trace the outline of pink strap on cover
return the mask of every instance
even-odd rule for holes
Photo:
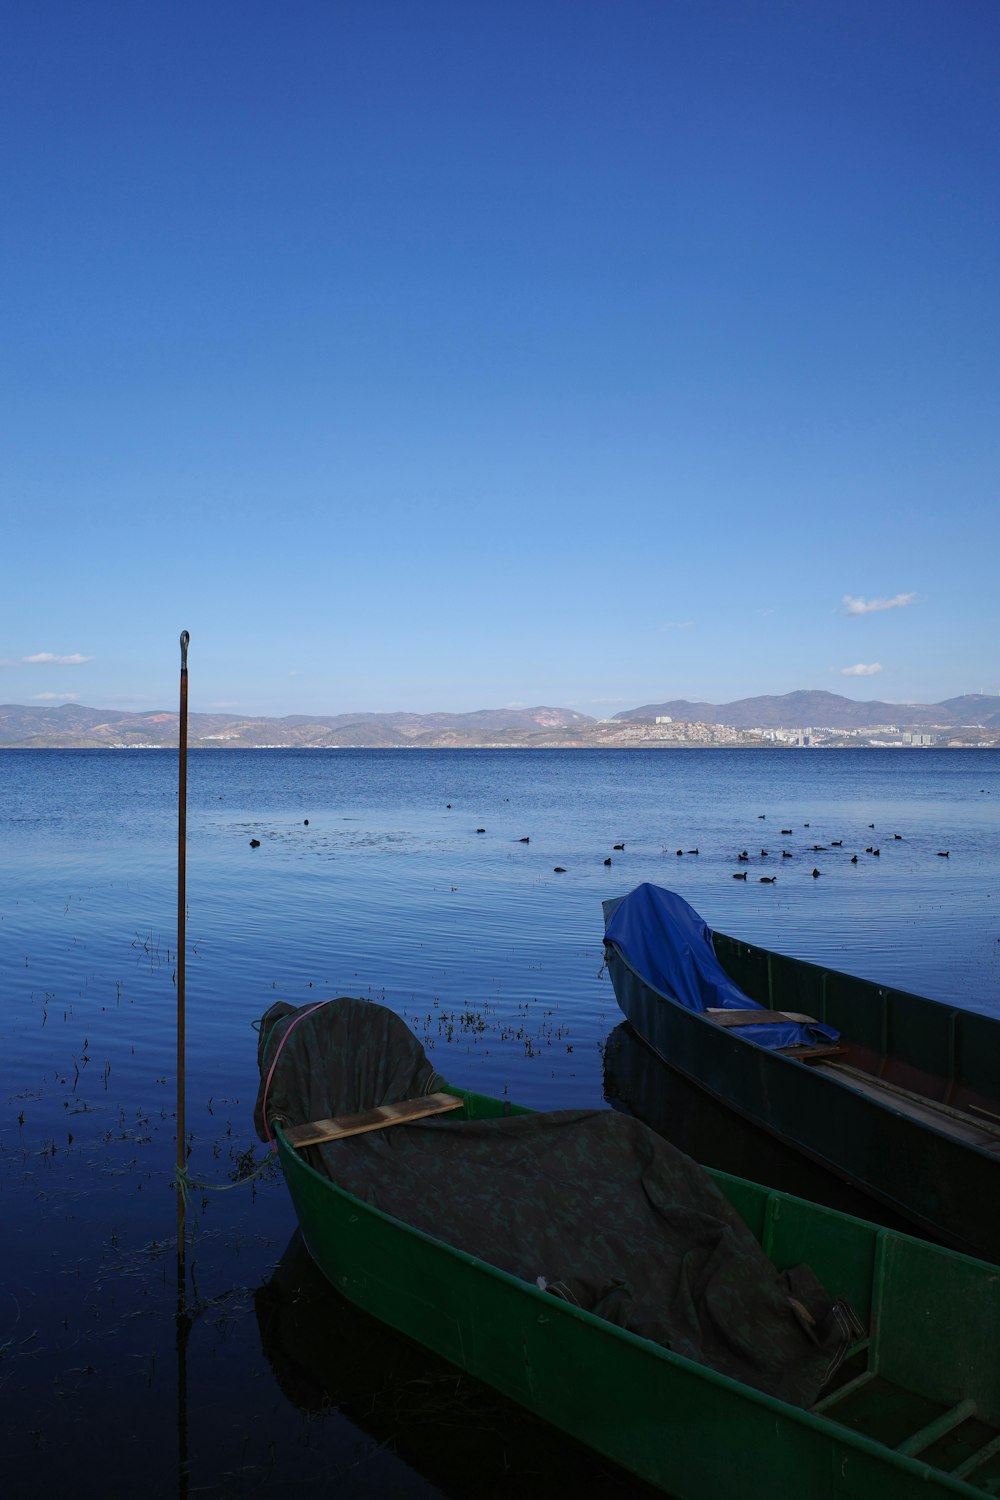
[[[267,1114],[267,1097],[276,1066],[283,1048],[292,1032],[298,1024],[323,1006],[333,1002],[329,999],[317,1003],[299,1014],[288,1027],[277,1048],[266,1079],[262,1104],[262,1116],[266,1137],[270,1145],[272,1152],[276,1152],[277,1146],[271,1135]]]

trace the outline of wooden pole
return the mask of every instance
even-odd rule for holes
[[[186,822],[187,786],[188,684],[187,652],[190,636],[186,630],[180,634],[181,665],[180,672],[179,738],[178,849],[177,944],[176,980],[177,1006],[177,1103],[176,1158],[178,1171],[182,1173],[186,1165],[185,1066],[185,966],[186,944]],[[178,1256],[183,1260],[185,1217],[185,1195],[180,1179],[177,1184],[177,1220]]]
[[[180,634],[181,665],[180,672],[179,735],[178,849],[177,940],[176,984],[177,994],[177,1064],[176,1159],[178,1175],[186,1169],[185,1058],[186,864],[188,685],[187,654],[190,637],[186,630]],[[186,1250],[185,1227],[186,1196],[182,1178],[177,1175],[176,1338],[178,1377],[178,1500],[187,1500],[189,1489],[187,1370],[187,1347],[191,1324],[186,1295]]]
[[[177,1334],[177,1500],[186,1500],[189,1487],[189,1458],[187,1454],[187,1340],[190,1334],[190,1317],[187,1311],[187,1245],[184,1236],[184,1216],[187,1200],[181,1175],[187,1167],[187,1124],[184,1111],[184,959],[187,949],[187,649],[190,637],[186,630],[180,630],[180,712],[177,729],[178,753],[177,802],[177,1206],[177,1316],[174,1321]]]

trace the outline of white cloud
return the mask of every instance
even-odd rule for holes
[[[44,692],[32,695],[32,701],[41,702],[48,702],[52,701],[61,703],[77,699],[81,696],[77,693]]]
[[[875,662],[870,664],[860,663],[840,669],[840,675],[851,677],[859,677],[872,676],[883,672],[881,663]]]
[[[36,664],[77,665],[92,661],[91,657],[76,653],[65,655],[60,655],[50,652],[41,652],[21,658],[23,664],[32,665]]]
[[[916,593],[898,594],[891,598],[880,597],[868,600],[861,597],[845,595],[842,600],[846,613],[850,615],[860,615],[892,609],[905,607],[916,601],[917,597]]]

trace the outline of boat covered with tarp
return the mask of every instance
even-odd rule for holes
[[[668,1063],[736,1111],[879,1200],[923,1232],[971,1254],[1000,1262],[1000,1219],[994,1209],[1000,1187],[1000,1020],[787,957],[713,931],[679,894],[645,882],[624,897],[604,902],[606,960],[620,1008],[637,1033]]]
[[[279,1153],[307,1250],[333,1286],[350,1300],[645,1480],[678,1497],[723,1493],[737,1482],[745,1498],[797,1493],[897,1496],[977,1493],[1000,1480],[1000,1280],[995,1268],[700,1166],[636,1119],[605,1109],[536,1113],[449,1085],[434,1069],[413,1033],[391,1011],[366,1001],[340,999],[296,1009],[279,1002],[261,1019],[256,1127]]]

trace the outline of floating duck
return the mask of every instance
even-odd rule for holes
[[[780,831],[782,835],[791,835],[793,831],[792,829],[788,828],[786,829],[781,829]]]
[[[526,844],[530,842],[530,836],[522,836],[518,841]]]
[[[856,854],[851,857],[851,863],[858,864],[858,857]]]
[[[812,878],[818,878],[822,873],[815,867],[812,872]]]
[[[610,867],[613,864],[610,856],[603,861],[604,866]]]
[[[478,834],[483,834],[487,831],[482,827],[477,827],[476,832]]]
[[[698,855],[700,852],[697,847],[686,852],[692,855]]]
[[[947,858],[950,857],[950,851],[937,851],[938,857],[943,857]]]
[[[623,851],[625,847],[624,843],[618,843],[613,845],[613,849],[616,850]]]
[[[760,883],[775,883],[776,877],[772,876],[770,877],[760,877]]]
[[[250,847],[255,848],[260,847],[260,840],[253,838],[250,841]]]
[[[745,881],[747,880],[747,872],[739,872],[733,874],[732,878]]]
[[[783,850],[781,857],[785,859],[794,857],[789,851]]]
[[[565,867],[555,866],[553,872],[556,873],[566,873]]]

